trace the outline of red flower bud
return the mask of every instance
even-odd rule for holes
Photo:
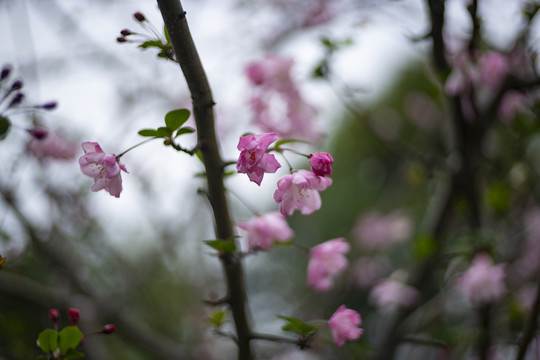
[[[48,314],[50,319],[56,324],[58,321],[60,314],[58,310],[56,309],[50,309]]]
[[[127,39],[125,37],[121,36],[122,37],[117,37],[117,39],[116,39],[118,43],[122,43],[127,42]]]
[[[116,326],[113,324],[106,324],[101,331],[104,334],[111,334],[115,332],[116,332]]]
[[[10,67],[6,65],[6,66],[3,67],[0,73],[0,81],[2,81],[4,80],[10,75],[11,71],[11,67]]]
[[[121,35],[126,36],[130,36],[128,35],[134,34],[128,29],[124,29],[120,31]]]
[[[134,17],[137,21],[142,22],[146,21],[146,20],[145,16],[141,13],[139,12],[134,13]]]
[[[70,308],[68,311],[68,316],[72,324],[73,325],[77,325],[78,320],[80,317],[80,310],[74,308]]]

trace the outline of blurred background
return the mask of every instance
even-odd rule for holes
[[[35,343],[40,331],[53,326],[46,313],[53,307],[61,310],[60,324],[67,325],[67,308],[81,309],[80,327],[86,334],[114,322],[118,330],[115,335],[91,338],[81,348],[88,359],[233,359],[237,350],[230,339],[215,334],[208,320],[216,310],[203,302],[224,295],[224,283],[217,255],[202,242],[215,238],[210,205],[197,189],[205,187],[200,160],[172,150],[156,140],[131,151],[121,158],[130,173],[123,175],[123,192],[118,200],[105,192],[91,193],[92,180],[81,173],[77,159],[82,154],[81,141],[98,141],[105,152],[118,154],[144,139],[136,133],[141,129],[160,126],[168,110],[191,106],[187,86],[176,63],[156,57],[156,48],[138,49],[138,42],[117,42],[123,28],[152,37],[154,30],[162,35],[163,23],[154,1],[0,0],[0,65],[12,67],[10,78],[2,84],[2,92],[16,79],[23,79],[25,100],[17,109],[0,108],[13,124],[0,146],[0,254],[7,259],[0,274],[0,359],[30,359],[41,353]],[[423,39],[430,29],[427,6],[422,0],[371,0],[285,1],[202,0],[182,2],[214,95],[217,127],[225,160],[236,161],[238,137],[247,132],[260,132],[248,102],[254,90],[243,69],[270,54],[295,59],[291,74],[306,101],[318,110],[310,121],[324,135],[310,145],[298,145],[299,152],[329,151],[335,160],[332,186],[322,194],[322,209],[309,216],[296,214],[288,219],[300,247],[279,245],[271,251],[248,256],[245,261],[251,317],[257,331],[280,334],[283,323],[276,315],[293,316],[304,320],[327,319],[341,303],[362,313],[365,337],[340,349],[333,344],[330,332],[323,327],[309,350],[301,351],[290,345],[256,342],[256,351],[260,359],[359,359],[369,352],[380,322],[388,314],[368,295],[378,281],[393,275],[392,279],[405,279],[410,264],[430,254],[430,239],[423,233],[438,186],[449,178],[442,165],[451,160],[450,113],[443,82],[431,65],[431,41]],[[482,146],[486,164],[482,188],[490,241],[496,239],[500,254],[525,238],[522,219],[535,211],[540,152],[535,106],[495,125]],[[484,48],[509,53],[526,23],[522,10],[527,1],[486,0],[479,3]],[[349,267],[329,293],[318,293],[306,286],[307,252],[302,250],[338,236],[350,241]],[[285,165],[275,174],[267,174],[260,187],[241,174],[226,178],[235,221],[249,220],[252,208],[261,213],[278,209],[272,198],[277,179],[289,171]],[[472,27],[465,0],[447,0],[445,34],[449,59],[455,57],[468,40]],[[464,304],[456,299],[442,326],[425,330],[452,346],[463,341]],[[40,125],[64,139],[67,155],[62,160],[39,151],[27,130]],[[446,237],[457,245],[449,250],[470,252],[459,208]],[[440,357],[440,347],[408,347],[400,353],[402,358],[424,359]],[[448,263],[432,287],[446,289],[460,263]],[[24,108],[56,100],[59,106],[51,112]],[[516,304],[514,316],[504,324],[510,328],[523,322],[522,310]],[[155,29],[146,28],[132,18],[136,11],[143,13]],[[527,48],[533,54],[538,33],[533,22]],[[296,168],[309,168],[305,157],[287,157]],[[181,144],[187,147],[194,145],[195,135],[184,135]],[[510,262],[518,257],[516,248],[500,258]],[[232,324],[227,320],[223,332],[232,331]],[[512,233],[514,245],[503,242]]]

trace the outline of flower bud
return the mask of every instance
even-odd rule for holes
[[[11,71],[11,67],[10,67],[7,65],[3,67],[0,73],[0,81],[2,81],[4,80],[10,75]]]
[[[57,102],[53,101],[41,105],[40,108],[46,110],[52,110],[56,108],[57,106]]]
[[[114,324],[106,324],[101,331],[104,334],[111,334],[115,332],[116,332],[116,328]]]
[[[73,325],[77,325],[77,323],[80,317],[80,310],[74,308],[70,308],[68,311],[68,316],[72,324]]]
[[[56,324],[58,321],[60,315],[58,310],[56,309],[50,309],[48,314],[50,319]]]
[[[146,21],[146,19],[144,15],[140,12],[137,12],[133,14],[134,17],[137,21],[142,22]]]
[[[122,37],[117,37],[117,39],[116,39],[118,43],[122,43],[127,42],[127,39],[125,37],[121,36]]]
[[[15,83],[14,81],[10,90],[11,91],[15,91],[21,89],[23,86],[23,82],[20,80],[16,80]]]
[[[20,104],[22,101],[24,97],[24,94],[22,93],[17,93],[12,99],[8,106],[8,108],[11,108]]]
[[[27,130],[29,134],[33,137],[38,140],[41,140],[47,137],[48,133],[48,130],[45,128],[40,126],[36,126],[36,127]]]
[[[128,29],[124,29],[120,31],[121,35],[126,36],[130,36],[128,35],[134,34]]]

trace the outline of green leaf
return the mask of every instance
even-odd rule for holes
[[[46,329],[41,332],[38,337],[38,345],[43,352],[47,353],[51,353],[55,351],[58,347],[58,339],[59,335],[58,332],[52,329]]]
[[[511,193],[509,188],[505,184],[500,182],[496,182],[489,187],[486,194],[486,200],[488,205],[494,210],[499,212],[503,212],[509,209],[510,205],[510,201]]]
[[[419,260],[424,260],[428,258],[435,252],[437,248],[437,244],[435,238],[429,235],[419,235],[414,239],[413,246],[413,257]]]
[[[282,326],[282,330],[287,332],[291,332],[299,334],[304,337],[313,332],[317,331],[317,327],[307,324],[296,318],[283,316],[277,316],[286,321],[286,324]]]
[[[167,128],[171,129],[171,132],[174,131],[179,128],[188,120],[190,115],[190,111],[187,109],[178,109],[168,112],[165,116],[165,123],[167,127]]]
[[[7,135],[10,129],[11,125],[11,123],[9,119],[5,117],[0,116],[0,140],[3,140]]]
[[[223,323],[227,312],[224,310],[219,310],[215,312],[214,312],[210,318],[209,317],[209,322],[216,327],[218,327],[219,328]]]
[[[234,241],[230,240],[224,240],[221,239],[217,240],[213,240],[205,241],[206,244],[222,253],[227,253],[232,252],[236,250],[236,245]]]
[[[167,42],[167,44],[170,44],[171,42],[166,26],[164,24],[164,28],[163,30],[165,39]]]
[[[157,130],[159,138],[160,137],[171,137],[172,135],[172,130],[167,127],[159,127]]]
[[[195,154],[200,161],[200,162],[204,164],[204,163],[200,149],[199,151],[198,149],[195,153]]]
[[[164,46],[161,41],[157,40],[150,40],[144,42],[137,46],[140,48],[145,49],[146,49],[150,47],[155,47],[160,49]]]
[[[196,130],[190,127],[181,127],[177,132],[175,136],[175,138],[181,135],[185,134],[194,133],[195,131]]]
[[[160,137],[158,131],[155,129],[143,129],[139,131],[138,134],[145,137]]]
[[[70,348],[64,356],[63,359],[73,359],[80,358],[84,357],[84,353],[78,351],[72,348]]]
[[[83,337],[82,333],[77,326],[67,326],[60,331],[59,336],[58,346],[62,354],[66,354],[69,349],[76,349],[80,343]]]

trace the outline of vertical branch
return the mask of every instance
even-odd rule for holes
[[[435,64],[438,70],[443,72],[447,71],[449,67],[445,55],[445,47],[443,35],[444,16],[445,8],[445,0],[427,0],[430,15],[431,29],[430,33],[433,43],[433,55]]]
[[[224,163],[220,154],[215,131],[212,93],[187,23],[185,13],[179,0],[158,0],[158,4],[175,53],[185,78],[192,97],[194,114],[198,137],[198,144],[205,167],[208,189],[208,197],[213,209],[217,238],[233,241],[234,229],[229,210],[223,182],[223,173]],[[248,318],[245,285],[243,268],[240,257],[234,253],[225,253],[221,258],[226,278],[228,294],[226,298],[230,307],[236,328],[240,360],[249,360],[253,358],[250,342],[251,332]]]
[[[540,312],[540,278],[537,289],[534,303],[526,323],[524,329],[522,337],[519,346],[519,350],[515,360],[522,360],[524,359],[529,345],[535,334],[537,326],[537,322],[538,316]]]

